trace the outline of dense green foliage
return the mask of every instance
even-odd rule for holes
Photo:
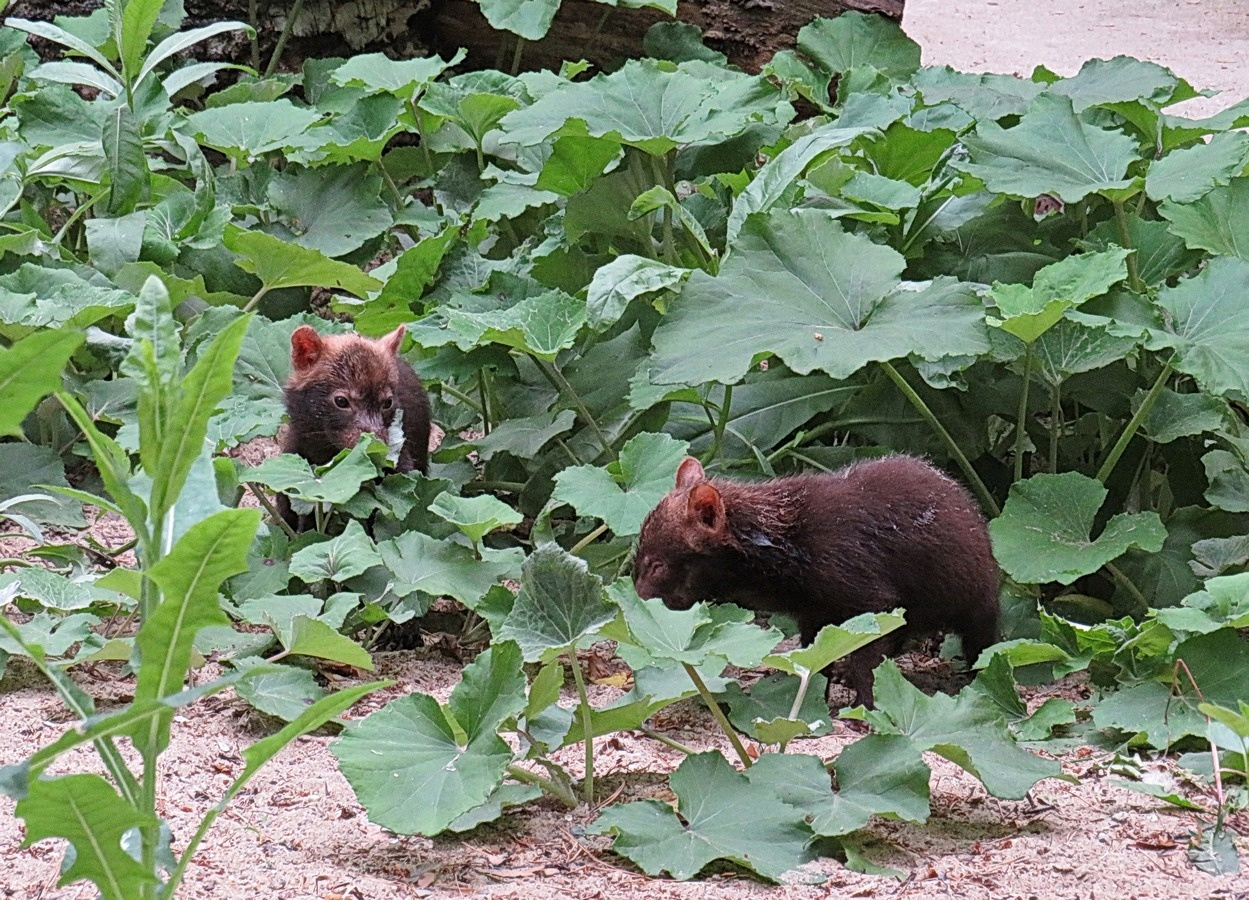
[[[852,834],[876,814],[920,821],[928,815],[927,750],[945,756],[1009,799],[1060,769],[1017,746],[1062,731],[1089,741],[1177,750],[1214,746],[1222,774],[1246,773],[1249,584],[1249,254],[1239,237],[1249,220],[1249,103],[1197,122],[1164,111],[1196,92],[1162,67],[1125,58],[1091,62],[1070,79],[1039,70],[1029,79],[919,67],[919,49],[886,21],[854,15],[813,23],[757,77],[732,69],[684,26],[656,26],[645,58],[606,73],[455,71],[463,58],[308,60],[300,72],[213,85],[219,66],[181,56],[234,23],[186,32],[159,0],[136,0],[53,26],[11,21],[0,37],[7,101],[0,133],[0,430],[19,439],[0,444],[0,511],[43,542],[42,524],[84,527],[83,503],[121,514],[134,528],[139,567],[98,567],[99,554],[44,542],[0,586],[25,614],[0,637],[0,666],[13,652],[33,657],[83,719],[92,707],[62,674],[82,660],[126,659],[139,670],[135,703],[2,773],[33,838],[65,836],[80,852],[66,876],[92,878],[107,897],[156,896],[160,879],[154,767],[175,709],[207,691],[179,693],[194,651],[219,650],[234,671],[219,683],[289,724],[251,757],[243,781],[286,740],[333,717],[361,693],[327,695],[312,673],[318,657],[370,668],[370,642],[448,596],[472,610],[465,632],[493,638],[446,703],[413,693],[348,729],[333,749],[373,820],[404,834],[469,829],[545,792],[571,805],[595,797],[592,735],[642,728],[659,708],[701,694],[737,751],[740,773],[719,753],[693,753],[671,778],[679,810],[652,802],[609,808],[596,826],[645,871],[690,878],[712,859],[728,859],[770,878],[833,846],[860,866]],[[830,728],[816,671],[900,621],[882,614],[825,630],[813,648],[774,655],[782,635],[732,606],[673,612],[635,596],[626,578],[630,545],[687,452],[715,471],[748,477],[826,468],[889,451],[922,452],[962,476],[983,502],[1004,573],[1005,640],[958,697],[924,697],[887,664],[878,672],[873,732],[826,767],[792,743]],[[407,323],[410,359],[427,383],[444,437],[429,477],[392,472],[383,445],[368,438],[324,468],[284,455],[243,467],[222,452],[278,430],[293,327],[346,328],[374,336]],[[607,709],[590,705],[576,649],[613,638],[635,678],[631,691]],[[1099,693],[1084,710],[1053,700],[1029,717],[1014,685],[1087,669]],[[315,510],[316,531],[298,534],[236,507],[247,483],[266,504],[277,490]],[[35,778],[59,750],[94,740],[113,777]],[[1214,872],[1236,864],[1222,816],[1236,799],[1219,779],[1219,806],[1194,858]],[[138,637],[104,642],[89,626],[137,607]],[[748,809],[765,841],[722,830],[715,813]],[[501,24],[528,38],[543,33],[557,3],[524,4],[537,20]],[[99,832],[56,830],[66,804],[82,801]],[[730,664],[779,670],[746,692],[723,673]],[[69,48],[68,59],[38,63],[22,30]],[[141,745],[145,772],[132,775],[111,740],[124,733]],[[586,752],[579,786],[550,753],[576,743]],[[575,709],[556,705],[567,672],[579,692]],[[738,733],[778,750],[753,763]],[[120,849],[128,828],[143,835],[138,858]]]

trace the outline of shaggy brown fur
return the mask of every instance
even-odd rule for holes
[[[899,455],[858,463],[833,473],[797,476],[752,484],[707,477],[698,461],[686,458],[678,471],[676,485],[644,521],[635,558],[634,581],[640,597],[661,597],[669,608],[684,609],[701,600],[732,602],[755,611],[784,612],[798,619],[802,643],[809,644],[824,625],[839,623],[857,614],[905,607],[909,631],[953,630],[961,634],[969,663],[998,638],[1000,578],[983,516],[967,490],[919,458]],[[860,702],[871,705],[873,669],[886,654],[896,653],[902,639],[897,631],[850,655],[848,679]]]

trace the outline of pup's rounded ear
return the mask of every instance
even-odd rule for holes
[[[298,372],[305,370],[315,365],[323,355],[326,345],[321,336],[309,325],[302,325],[291,334],[291,361],[293,369]]]
[[[698,460],[692,457],[688,457],[681,462],[676,475],[676,488],[683,488],[689,487],[699,482],[706,480],[704,469]]]
[[[692,523],[713,532],[720,532],[725,528],[726,520],[724,505],[719,491],[709,482],[702,482],[692,488],[688,497],[687,512]]]
[[[392,355],[398,355],[406,332],[406,326],[401,324],[393,331],[381,339],[382,346],[386,351]]]

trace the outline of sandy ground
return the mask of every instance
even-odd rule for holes
[[[925,65],[948,65],[963,71],[1012,73],[1027,76],[1040,64],[1064,76],[1076,73],[1085,60],[1126,55],[1163,64],[1198,88],[1225,92],[1221,97],[1192,100],[1173,109],[1189,116],[1211,114],[1249,95],[1249,4],[1243,0],[906,0],[903,26],[907,33],[922,46]]]
[[[977,781],[933,757],[932,820],[924,826],[874,822],[864,848],[874,860],[905,872],[905,880],[852,873],[833,860],[820,860],[795,873],[791,884],[773,888],[725,868],[689,885],[646,878],[607,850],[608,840],[581,833],[595,813],[586,807],[570,812],[544,800],[470,835],[432,839],[396,837],[369,823],[327,749],[333,737],[315,734],[287,749],[256,777],[218,821],[189,870],[182,897],[359,900],[461,896],[505,898],[689,898],[960,897],[970,900],[1090,900],[1094,898],[1249,898],[1249,874],[1217,880],[1193,870],[1183,850],[1197,818],[1113,785],[1105,769],[1109,754],[1082,747],[1063,754],[1063,766],[1080,784],[1044,781],[1034,790],[1035,806],[989,799]],[[1213,112],[1249,94],[1249,4],[1241,0],[1084,0],[909,0],[905,28],[923,45],[925,62],[968,70],[1028,73],[1037,63],[1070,75],[1089,57],[1127,54],[1166,64],[1199,88],[1227,91],[1222,97],[1193,101],[1183,110],[1192,116]],[[227,692],[180,716],[161,767],[167,778],[160,804],[180,847],[242,766],[241,749],[272,731],[273,724]],[[0,762],[11,762],[54,740],[71,723],[32,667],[14,660],[0,685]],[[21,850],[22,831],[9,800],[0,800],[0,899],[84,900],[95,894],[87,885],[55,888],[63,849],[51,841]],[[596,742],[604,791],[626,798],[665,796],[663,776],[680,761],[674,752],[640,735],[622,734]],[[434,651],[378,653],[379,674],[399,680],[396,688],[360,703],[349,716],[362,717],[388,699],[418,688],[444,698],[459,678],[460,666]],[[698,748],[718,746],[717,732],[706,711],[684,703],[662,714],[662,730]],[[103,663],[73,674],[104,709],[132,698],[133,682]],[[1146,764],[1153,779],[1207,806],[1212,799],[1165,760]],[[854,736],[841,732],[794,748],[831,758]],[[65,758],[56,771],[97,770],[90,753]],[[1079,682],[1036,691],[1032,704],[1052,695],[1079,696]],[[560,760],[576,773],[581,753],[573,747]],[[614,690],[600,685],[593,699],[606,703]],[[1233,823],[1249,834],[1249,817],[1241,811]]]

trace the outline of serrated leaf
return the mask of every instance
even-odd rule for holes
[[[115,789],[99,775],[80,774],[31,781],[28,795],[17,804],[16,814],[26,822],[25,847],[44,839],[56,837],[68,840],[74,848],[73,858],[57,883],[63,885],[81,879],[92,880],[106,900],[128,900],[141,894],[158,879],[123,849],[123,838],[130,829],[153,827],[156,821],[153,816],[142,814],[121,798]]]
[[[372,566],[381,564],[382,560],[373,542],[366,533],[358,520],[351,519],[342,533],[330,539],[303,548],[292,555],[290,562],[290,574],[311,584],[324,579],[340,583],[364,572]]]
[[[854,617],[839,625],[827,625],[822,628],[809,646],[796,648],[781,654],[772,654],[764,657],[763,663],[773,668],[796,675],[808,675],[822,670],[833,661],[843,658],[868,643],[903,626],[905,622],[904,614],[896,613],[866,613]]]
[[[472,497],[463,497],[442,492],[428,508],[431,512],[454,525],[475,544],[479,543],[485,535],[499,528],[517,525],[523,521],[523,515],[494,496],[485,494]]]
[[[585,561],[570,554],[553,542],[541,546],[525,560],[521,576],[521,588],[512,609],[496,635],[497,639],[515,641],[520,647],[527,662],[549,657],[572,646],[604,624],[615,618],[616,608],[605,600],[602,580],[591,573]]]
[[[20,568],[16,571],[0,576],[0,585],[17,584],[19,596],[33,600],[46,608],[67,611],[88,608],[96,599],[87,584],[72,581],[64,576],[37,566]],[[51,650],[45,646],[45,651],[53,655]]]
[[[781,210],[747,219],[731,255],[715,278],[695,270],[672,309],[654,333],[653,383],[737,382],[748,370],[755,356],[773,351],[799,375],[820,368],[836,378],[846,378],[869,363],[911,355],[925,359],[981,353],[987,349],[983,304],[969,286],[944,277],[926,286],[901,284],[899,277],[906,262],[896,251],[844,230],[828,214],[818,210]]]
[[[446,71],[463,60],[465,52],[460,50],[449,60],[445,61],[437,56],[399,60],[393,60],[380,53],[373,53],[354,56],[330,73],[330,80],[341,86],[362,88],[369,92],[385,92],[409,100]]]
[[[162,698],[181,690],[190,662],[191,646],[197,631],[205,626],[230,624],[218,604],[218,590],[224,579],[247,570],[247,555],[260,521],[260,511],[238,509],[221,511],[195,525],[177,542],[169,553],[147,570],[147,576],[160,588],[161,598],[152,615],[142,623],[136,638],[141,664],[135,691],[136,700]],[[135,736],[136,743],[154,741],[159,748],[167,745],[170,717],[149,722],[147,734]]]
[[[257,276],[267,290],[301,286],[334,288],[362,297],[381,288],[383,284],[352,265],[330,259],[319,250],[286,242],[259,231],[245,231],[231,228],[226,231],[224,242],[227,248],[242,256],[235,263],[245,271]]]
[[[1249,160],[1249,136],[1239,130],[1214,135],[1208,143],[1200,142],[1191,147],[1178,149],[1152,162],[1146,177],[1146,194],[1155,201],[1169,200],[1180,204],[1193,202],[1219,186],[1227,185],[1233,177],[1241,174]]]
[[[293,145],[310,128],[323,118],[323,114],[316,110],[296,106],[286,99],[262,102],[242,102],[195,112],[186,117],[187,127],[200,143],[220,151],[238,160],[250,161],[266,153]]]
[[[348,727],[342,738],[331,746],[341,769],[374,822],[400,834],[438,834],[460,816],[484,803],[501,782],[513,752],[494,730],[506,718],[525,706],[525,682],[519,650],[514,644],[503,643],[490,647],[465,669],[463,680],[453,691],[445,709],[431,695],[415,694],[395,700],[379,711]]]
[[[1107,489],[1095,480],[1074,471],[1056,475],[1040,474],[1014,484],[1000,516],[989,524],[995,555],[1005,571],[1020,583],[1037,584],[1056,581],[1064,585],[1095,571],[1133,547],[1154,553],[1161,548],[1167,532],[1156,513],[1118,514],[1111,518],[1097,539],[1090,539],[1090,533],[1098,512],[1107,495]]]
[[[1033,343],[1060,320],[1065,310],[1105,293],[1115,284],[1128,276],[1126,260],[1132,251],[1115,248],[1103,252],[1074,255],[1042,268],[1037,272],[1031,288],[1016,284],[995,284],[989,293],[1003,319],[989,321],[1028,343]]]
[[[324,622],[297,615],[292,621],[289,635],[283,635],[286,653],[326,659],[371,671],[375,668],[370,655],[365,649],[344,635],[340,634]]]
[[[642,433],[633,438],[621,449],[618,460],[606,467],[578,466],[565,469],[556,476],[552,499],[572,505],[580,515],[601,518],[617,536],[638,535],[644,518],[672,488],[678,467],[688,451],[688,444],[661,433]]]
[[[670,777],[670,786],[678,799],[677,810],[653,800],[610,806],[588,829],[594,833],[615,835],[613,849],[652,876],[667,872],[678,880],[689,880],[715,859],[727,859],[770,880],[779,881],[784,874],[813,857],[807,846],[812,835],[800,812],[777,798],[776,786],[765,779],[752,780],[734,770],[718,751],[689,755]],[[749,829],[742,828],[743,821],[750,821]]]
[[[613,140],[569,135],[558,138],[554,143],[551,154],[546,160],[535,184],[536,188],[568,197],[586,190],[597,178],[622,157],[621,146]]]
[[[83,342],[83,335],[79,332],[64,329],[37,332],[5,348],[0,348],[0,395],[6,399],[0,409],[0,435],[20,435],[22,421],[43,396],[60,389],[62,385],[62,372],[70,357]]]
[[[1249,218],[1249,177],[1231,178],[1227,185],[1215,187],[1191,203],[1165,202],[1159,206],[1159,213],[1169,221],[1170,230],[1183,239],[1187,246],[1241,259],[1249,259],[1249,243],[1244,236],[1244,227]]]
[[[469,547],[439,540],[418,532],[407,532],[393,539],[380,543],[378,547],[383,563],[391,572],[391,591],[400,596],[407,596],[419,590],[433,596],[450,596],[472,608],[491,587],[504,578],[515,578],[518,574],[521,552],[495,551],[483,554],[483,559],[477,559]]]
[[[643,257],[625,254],[598,268],[587,290],[586,306],[589,324],[598,331],[615,324],[624,313],[630,301],[639,296],[673,289],[680,285],[689,274],[689,270],[669,265]]]
[[[292,242],[301,247],[318,251],[326,257],[339,257],[359,248],[391,227],[393,220],[388,206],[380,197],[383,181],[366,163],[360,163],[353,166],[342,165],[300,169],[292,174],[283,174],[270,182],[268,192],[270,203],[282,222],[289,226]],[[374,280],[354,268],[338,262],[333,279],[349,279],[347,284],[331,282],[328,286],[340,286],[360,296],[359,286],[365,279]],[[300,263],[329,273],[327,263],[300,255]],[[301,271],[302,284],[315,284],[307,279],[327,277]],[[236,239],[231,248],[250,257]],[[259,275],[267,285],[271,279]],[[281,252],[271,246],[269,252]]]
[[[1176,348],[1177,356],[1172,363],[1176,369],[1193,376],[1205,391],[1217,395],[1236,393],[1242,396],[1249,394],[1249,262],[1242,259],[1215,257],[1195,276],[1159,291],[1158,302],[1169,314],[1169,327],[1166,332],[1153,331],[1150,347],[1168,346]],[[1249,178],[1245,197],[1249,200]]]
[[[254,482],[278,491],[286,492],[306,501],[336,504],[345,503],[357,494],[362,483],[377,476],[377,467],[368,455],[369,441],[363,439],[345,455],[325,466],[312,466],[305,460],[294,454],[284,454],[268,458],[258,466],[244,469],[240,472],[240,481]]]
[[[818,18],[800,30],[797,39],[798,47],[803,53],[833,74],[840,74],[858,66],[868,65],[888,75],[904,78],[920,68],[920,46],[905,34],[898,24],[881,16],[849,11],[832,18]]]
[[[875,696],[878,712],[867,714],[877,729],[890,731],[908,737],[917,751],[932,751],[955,763],[981,781],[991,795],[1007,799],[1021,799],[1038,780],[1061,775],[1060,763],[1030,754],[1017,746],[1000,712],[988,697],[977,691],[965,688],[956,698],[939,693],[929,698],[904,679],[894,661],[886,660],[875,672]]]
[[[835,768],[838,787],[833,803],[818,812],[811,822],[812,831],[825,836],[846,835],[867,825],[873,815],[880,815],[912,822],[926,822],[930,812],[930,769],[911,740],[901,735],[873,734],[860,739],[846,747],[837,758]]]
[[[1048,194],[1060,197],[1067,204],[1075,203],[1091,193],[1124,189],[1131,183],[1124,179],[1129,165],[1136,160],[1136,141],[1124,134],[1089,125],[1076,116],[1070,99],[1050,92],[1039,96],[1015,126],[1005,129],[992,122],[980,121],[972,133],[961,138],[971,155],[968,161],[953,160],[950,165],[982,180],[990,191],[1030,198]]]

